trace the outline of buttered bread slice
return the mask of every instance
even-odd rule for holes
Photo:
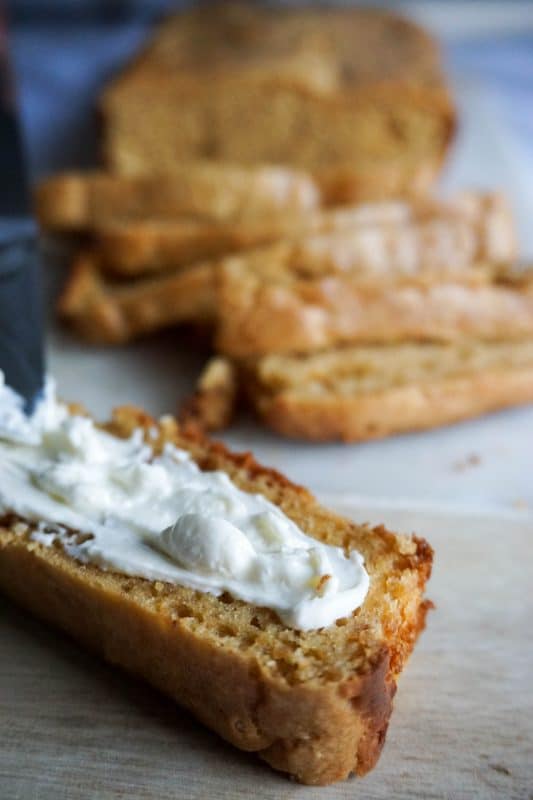
[[[10,412],[1,417],[0,546],[0,587],[13,599],[113,663],[144,678],[236,746],[257,753],[271,765],[305,783],[324,784],[372,769],[383,745],[397,680],[422,627],[428,606],[423,591],[431,569],[432,549],[421,539],[352,523],[323,509],[307,491],[256,463],[250,454],[231,454],[223,446],[183,432],[171,417],[157,422],[136,408],[117,409],[111,422],[101,429],[48,396],[47,405],[28,420],[22,417],[21,404],[2,386],[2,402]]]

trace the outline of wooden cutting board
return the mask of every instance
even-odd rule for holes
[[[299,786],[278,775],[249,755],[235,751],[155,691],[104,665],[0,598],[0,800],[127,800],[180,798],[224,800],[253,797],[275,800],[295,798],[308,800],[350,798],[409,800],[533,799],[533,521],[518,518],[486,519],[470,515],[399,512],[357,508],[339,500],[338,509],[358,520],[385,521],[397,530],[422,532],[436,549],[435,568],[429,591],[437,606],[400,683],[387,742],[380,762],[372,774],[324,789]]]

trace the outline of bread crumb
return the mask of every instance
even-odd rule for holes
[[[461,472],[471,467],[478,466],[481,462],[481,458],[477,453],[472,453],[462,460],[455,462],[453,466],[454,471]]]
[[[517,498],[513,503],[513,507],[516,509],[521,510],[527,510],[529,509],[529,505],[525,499],[521,498]]]

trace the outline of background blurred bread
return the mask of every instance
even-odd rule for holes
[[[465,419],[512,405],[533,402],[533,338],[519,342],[486,342],[471,340],[448,344],[407,344],[341,348],[303,356],[272,355],[247,364],[242,377],[242,384],[253,407],[259,416],[269,427],[286,436],[318,441],[325,440],[361,441],[413,430],[421,430]]]
[[[238,398],[244,395],[268,425],[284,435],[352,440],[440,424],[531,398],[530,340],[533,336],[533,271],[516,272],[517,246],[513,215],[504,197],[494,192],[464,192],[444,201],[428,196],[452,136],[456,117],[441,71],[437,45],[425,31],[392,13],[373,9],[275,8],[249,2],[199,5],[165,19],[139,57],[107,87],[102,98],[104,149],[110,171],[57,176],[43,183],[36,196],[40,223],[49,231],[85,233],[89,245],[75,258],[58,312],[85,339],[103,344],[125,342],[163,327],[193,322],[211,335],[218,358],[209,364],[182,416],[191,425],[216,429],[229,423]]]
[[[228,261],[221,272],[217,294],[217,331],[215,346],[219,352],[238,358],[276,353],[309,352],[345,344],[390,343],[412,341],[456,341],[468,336],[492,341],[525,338],[533,335],[533,269],[518,278],[503,272],[481,285],[471,285],[457,278],[427,285],[394,284],[384,287],[362,286],[356,276],[328,276],[310,280],[274,281],[266,282],[251,274],[244,274],[238,263]]]
[[[215,272],[210,264],[193,265],[190,269],[179,270],[154,279],[129,283],[110,280],[101,270],[98,255],[90,249],[77,254],[71,268],[68,279],[58,301],[58,313],[84,340],[98,344],[118,344],[165,327],[188,322],[212,324],[215,314]]]
[[[185,219],[227,223],[237,220],[258,220],[264,215],[303,213],[318,207],[322,202],[319,190],[312,178],[305,173],[285,167],[264,167],[246,168],[231,164],[194,162],[175,166],[171,174],[156,174],[140,176],[123,176],[101,171],[64,173],[50,177],[38,185],[35,194],[36,213],[42,226],[46,229],[65,232],[90,230],[100,225],[112,222]]]
[[[312,212],[298,220],[275,221],[214,227],[212,223],[167,222],[119,223],[96,228],[92,249],[77,255],[59,305],[61,314],[87,339],[104,343],[124,341],[163,327],[187,321],[208,322],[225,338],[237,335],[235,326],[241,325],[253,292],[259,293],[256,337],[267,337],[272,324],[272,336],[286,335],[281,320],[286,316],[288,300],[306,316],[305,297],[323,295],[330,279],[336,279],[348,298],[356,292],[372,289],[377,296],[383,294],[382,306],[389,302],[395,286],[425,287],[451,281],[470,286],[488,284],[496,272],[514,259],[516,246],[513,223],[506,203],[499,195],[466,193],[444,202],[426,201],[412,204],[386,203]],[[239,243],[243,248],[261,234],[282,237],[279,242],[228,257],[188,263],[190,259],[226,247],[238,230],[242,233]],[[260,314],[266,302],[270,315],[263,326]],[[275,303],[277,289],[285,300],[285,307]],[[257,310],[252,306],[252,324]]]
[[[273,163],[303,168],[316,175],[330,200],[358,199],[365,174],[394,170],[404,176],[394,182],[426,190],[438,171],[454,130],[454,110],[442,77],[436,43],[422,29],[392,13],[368,9],[275,9],[242,3],[221,3],[168,17],[142,55],[105,90],[101,105],[104,122],[104,150],[111,169],[128,174],[169,171],[191,159],[211,159],[250,164]]]

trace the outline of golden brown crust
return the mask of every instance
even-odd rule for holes
[[[88,251],[77,254],[66,284],[58,302],[58,314],[87,341],[102,344],[112,344],[123,343],[137,336],[151,332],[165,326],[188,322],[210,322],[214,316],[215,300],[214,272],[210,264],[201,264],[155,279],[129,284],[113,284],[106,280],[99,267],[99,258],[92,252]]]
[[[254,276],[243,274],[240,264],[228,260],[219,274],[218,311],[216,346],[220,352],[238,359],[275,352],[307,352],[344,343],[390,343],[411,340],[452,341],[467,337],[491,340],[519,339],[533,335],[533,282],[530,269],[527,281],[497,280],[488,285],[470,286],[451,282],[427,286],[392,286],[388,288],[364,288],[354,276],[336,276],[314,280],[296,280],[291,283],[265,283]]]
[[[257,464],[249,454],[234,454],[196,434],[184,434],[169,417],[163,422],[154,441],[152,419],[134,408],[119,409],[108,430],[124,436],[138,425],[143,425],[157,448],[170,439],[189,450],[203,469],[224,468],[245,491],[261,491],[320,539],[362,549],[371,577],[371,589],[362,608],[339,626],[302,634],[285,628],[272,612],[224,596],[217,598],[180,587],[116,574],[76,562],[60,548],[47,547],[31,540],[31,528],[14,517],[5,516],[0,525],[0,585],[9,595],[43,619],[52,622],[107,659],[141,676],[188,708],[207,725],[241,749],[256,751],[268,762],[305,783],[324,784],[370,769],[378,758],[391,709],[396,677],[410,652],[425,613],[423,589],[431,570],[432,552],[428,545],[415,537],[396,537],[382,528],[374,530],[348,522],[323,510],[305,490],[291,484],[282,476]]]
[[[270,428],[287,437],[318,441],[339,440],[347,442],[375,439],[394,434],[431,428],[463,420],[508,407],[533,402],[533,364],[528,368],[487,370],[467,376],[461,376],[419,384],[412,384],[361,395],[343,396],[332,393],[317,397],[296,391],[270,395],[251,394],[252,402],[261,418]]]

